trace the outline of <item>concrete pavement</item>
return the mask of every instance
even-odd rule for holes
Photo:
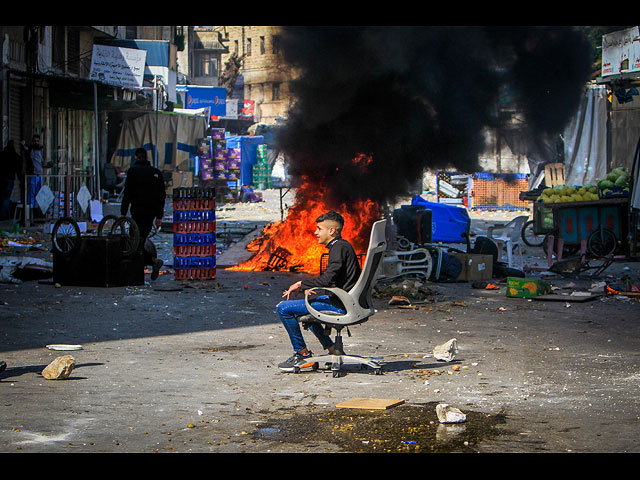
[[[383,376],[349,367],[340,379],[323,370],[289,374],[280,373],[275,365],[292,353],[285,333],[274,312],[282,290],[305,274],[282,272],[237,272],[219,269],[215,282],[177,282],[170,271],[144,286],[111,288],[61,287],[37,281],[0,285],[0,358],[9,366],[0,376],[0,453],[57,452],[165,452],[432,452],[639,452],[640,308],[637,298],[601,297],[588,301],[547,301],[507,298],[503,282],[498,290],[474,290],[469,282],[428,284],[430,291],[413,309],[390,307],[384,294],[375,300],[379,313],[344,337],[346,352],[383,359]],[[336,408],[337,404],[353,398],[402,399],[405,403],[381,412]],[[66,353],[75,356],[76,367],[68,380],[46,380],[40,373],[55,357]],[[468,414],[464,424],[441,425],[435,416],[435,405],[445,402]],[[612,284],[627,274],[637,285],[639,278],[638,263],[615,263],[603,275]],[[559,294],[587,290],[594,282],[545,276]],[[452,363],[434,359],[433,347],[456,337],[459,349]],[[65,352],[48,349],[49,344],[82,345],[82,350]],[[304,332],[312,351],[320,348],[312,336]],[[170,243],[170,234],[158,234],[157,244]],[[542,258],[540,252],[529,251],[530,258]]]

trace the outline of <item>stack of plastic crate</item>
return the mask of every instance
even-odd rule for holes
[[[201,280],[214,279],[216,275],[216,231],[215,208],[215,188],[187,187],[185,188],[174,188],[173,195],[174,271],[176,280]]]
[[[271,169],[268,161],[267,152],[267,147],[265,144],[257,145],[256,161],[253,165],[252,177],[252,182],[254,186],[260,189],[271,188]]]

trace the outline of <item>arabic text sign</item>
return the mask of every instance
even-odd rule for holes
[[[141,50],[99,45],[94,45],[93,47],[91,68],[89,78],[110,85],[125,87],[142,87],[146,60],[146,50]]]
[[[634,72],[640,70],[640,31],[638,26],[604,35],[602,36],[602,76],[615,75],[627,72]]]

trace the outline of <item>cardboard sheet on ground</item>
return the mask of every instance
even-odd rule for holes
[[[601,295],[594,294],[576,295],[567,295],[549,294],[533,297],[534,300],[549,301],[554,301],[577,302],[584,302],[592,300],[600,297]]]
[[[366,398],[354,398],[336,405],[337,408],[347,408],[370,409],[381,409],[383,410],[403,404],[406,400],[402,399],[388,399]]]

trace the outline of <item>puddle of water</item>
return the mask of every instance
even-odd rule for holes
[[[416,405],[404,405],[385,410],[333,409],[321,412],[309,413],[295,413],[293,416],[259,424],[252,436],[257,439],[300,444],[323,441],[336,445],[345,452],[362,453],[426,453],[473,452],[480,441],[490,440],[506,433],[499,426],[507,423],[503,414],[492,415],[465,411],[468,421],[458,424],[441,424],[438,420],[435,408],[437,403]]]

